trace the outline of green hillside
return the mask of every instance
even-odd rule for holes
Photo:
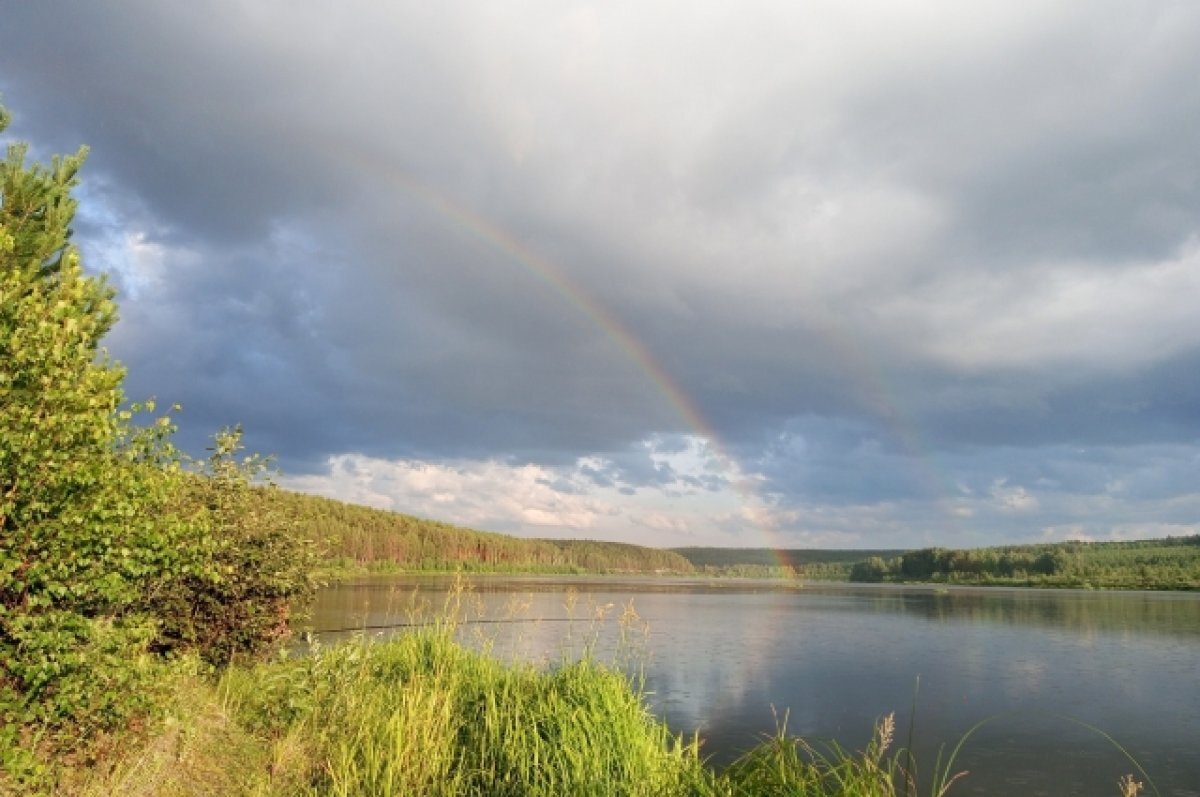
[[[866,582],[915,582],[1140,589],[1200,589],[1200,536],[1131,542],[1076,542],[969,549],[930,548],[907,551],[895,549],[788,549],[693,547],[658,549],[621,543],[586,540],[528,539],[460,527],[452,524],[283,490],[262,490],[262,500],[290,519],[301,536],[315,542],[323,559],[334,569],[368,570],[597,573],[602,572],[689,574],[753,577],[785,577]]]
[[[323,558],[336,568],[442,571],[449,570],[487,571],[689,573],[695,570],[686,558],[669,551],[618,543],[577,540],[528,539],[469,529],[441,522],[294,492],[271,490],[262,492],[262,500],[272,502],[295,523],[299,534],[315,542]]]

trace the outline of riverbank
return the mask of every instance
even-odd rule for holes
[[[886,717],[861,752],[816,748],[781,732],[721,773],[706,764],[700,738],[676,735],[650,713],[634,680],[587,657],[543,669],[474,652],[454,642],[452,629],[445,625],[381,643],[351,642],[301,657],[228,670],[214,682],[196,674],[182,676],[171,715],[162,728],[106,769],[63,773],[58,793],[97,795],[262,795],[547,795],[848,795],[891,797],[903,792],[907,759],[896,747],[891,719]]]
[[[910,790],[907,721],[898,731],[887,717],[871,737],[852,742],[855,750],[813,744],[780,731],[727,767],[712,766],[704,739],[672,732],[650,705],[636,666],[640,626],[635,613],[600,621],[612,632],[631,631],[630,655],[612,656],[590,642],[581,658],[566,650],[533,658],[496,653],[506,647],[458,643],[474,638],[475,593],[455,588],[438,618],[431,625],[388,640],[360,635],[338,645],[314,645],[262,663],[237,663],[220,670],[207,669],[196,660],[178,660],[165,687],[172,693],[164,718],[105,748],[91,761],[54,761],[39,782],[8,783],[0,772],[0,794],[141,797],[428,794],[433,795],[585,794],[674,795],[796,795],[862,797],[969,793],[978,774],[968,764],[938,763],[937,749],[924,745],[921,788]],[[1096,794],[1136,794],[1118,791],[1115,773],[1097,784]],[[594,615],[587,596],[580,594],[579,614],[585,626]],[[877,587],[883,597],[904,598],[904,588]],[[956,782],[952,774],[969,767],[974,774]],[[975,736],[966,748],[977,747],[986,733]],[[941,753],[959,749],[956,738]]]

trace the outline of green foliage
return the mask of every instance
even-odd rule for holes
[[[258,656],[289,633],[289,623],[296,608],[305,606],[315,590],[315,547],[302,538],[273,485],[260,483],[268,464],[258,455],[238,457],[242,449],[240,428],[217,433],[209,461],[176,477],[172,500],[172,516],[186,520],[176,547],[179,557],[142,596],[142,607],[158,619],[159,632],[154,641],[155,651],[195,651],[212,664],[225,664],[235,657]]]
[[[851,568],[849,578],[853,581],[872,583],[882,582],[889,574],[889,565],[882,557],[872,556],[865,560],[854,564]]]
[[[153,404],[121,410],[123,371],[109,360],[99,344],[117,317],[112,291],[103,278],[86,275],[69,236],[76,203],[70,194],[87,151],[54,159],[50,168],[25,164],[26,147],[14,143],[0,166],[0,792],[12,784],[31,792],[49,756],[88,757],[106,736],[136,727],[157,711],[170,664],[162,654],[196,652],[213,663],[262,652],[285,631],[292,606],[311,594],[311,551],[253,483],[262,470],[256,458],[238,460],[239,432],[218,434],[213,459],[197,467],[171,445],[172,423],[164,416],[141,428],[133,423],[139,410],[154,411]],[[0,108],[0,131],[9,118]]]
[[[1124,542],[1067,542],[1050,544],[972,549],[920,549],[886,560],[876,557],[855,564],[850,573],[850,580],[864,582],[893,581],[925,581],[970,584],[1001,584],[1064,587],[1191,590],[1200,588],[1200,534],[1186,537]]]
[[[676,574],[693,572],[693,566],[676,552],[623,543],[589,540],[542,540],[558,549],[571,565],[586,571],[595,572],[669,573]]]
[[[100,280],[83,275],[77,251],[66,243],[75,202],[68,196],[84,154],[56,160],[51,170],[24,167],[24,147],[13,145],[0,169],[0,325],[0,529],[5,545],[0,582],[0,623],[17,607],[37,610],[69,597],[72,603],[97,609],[129,598],[123,580],[111,575],[116,568],[103,541],[107,519],[125,511],[111,488],[118,465],[113,443],[117,432],[114,412],[120,400],[121,371],[97,358],[99,340],[116,318],[110,290]]]
[[[734,762],[722,776],[729,795],[787,795],[797,797],[892,797],[916,792],[915,774],[905,769],[905,764],[912,764],[906,751],[891,751],[894,734],[894,715],[887,715],[876,725],[875,734],[864,751],[857,753],[845,749],[835,742],[820,745],[786,734],[786,719],[775,734]],[[932,790],[934,797],[941,797],[949,788]]]
[[[862,753],[830,745],[819,747],[780,731],[720,773],[701,759],[699,737],[678,737],[650,714],[637,684],[617,671],[586,658],[545,670],[522,664],[506,664],[458,645],[449,626],[371,644],[352,642],[299,659],[228,671],[223,681],[224,702],[244,726],[281,749],[302,750],[302,755],[277,756],[270,782],[258,784],[259,793],[331,795],[673,795],[695,797],[757,797],[761,795],[811,795],[815,797],[894,797],[909,788],[906,754],[892,750],[893,719],[885,718]]]
[[[123,608],[136,598],[148,563],[144,541],[153,535],[152,520],[139,500],[149,492],[121,449],[122,419],[117,413],[123,372],[106,359],[98,343],[116,318],[112,292],[102,279],[85,275],[69,237],[75,202],[70,194],[86,152],[54,160],[50,169],[25,165],[25,146],[11,145],[0,168],[0,724],[8,738],[30,722],[53,730],[69,721],[73,732],[87,733],[119,726],[147,692],[138,656],[149,635],[143,618],[125,616]],[[98,679],[96,669],[109,667]]]
[[[686,784],[704,777],[695,743],[676,738],[652,715],[624,675],[584,659],[547,671],[520,664],[507,665],[454,643],[452,629],[444,626],[377,644],[350,643],[294,661],[261,665],[252,671],[231,670],[224,681],[228,703],[242,722],[266,738],[299,740],[308,755],[294,764],[301,770],[282,779],[306,787],[292,791],[330,795],[558,795],[569,794],[656,795],[687,794]]]

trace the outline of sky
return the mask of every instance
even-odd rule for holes
[[[0,96],[14,117],[6,139],[29,141],[37,159],[89,145],[74,234],[87,266],[117,287],[122,318],[105,343],[127,370],[127,396],[181,404],[179,441],[197,453],[217,428],[242,423],[251,449],[276,454],[284,486],[503,533],[683,546],[893,548],[1141,538],[1200,533],[1200,3],[1157,0],[746,2],[232,2],[0,2]]]

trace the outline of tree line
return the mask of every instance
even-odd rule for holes
[[[874,556],[855,564],[850,572],[850,580],[858,582],[931,582],[1095,588],[1200,590],[1200,535],[1124,542],[1095,542],[1073,541],[1047,544],[966,549],[927,548],[910,551],[896,557],[886,558]]]
[[[685,558],[701,573],[714,576],[752,578],[795,578],[826,581],[845,581],[849,579],[852,567],[865,557],[891,557],[901,555],[903,550],[816,549],[723,548],[719,547],[682,547],[671,549]]]
[[[574,573],[589,572],[690,573],[695,571],[689,561],[675,552],[622,543],[578,540],[530,539],[474,530],[439,521],[298,493],[276,490],[262,492],[260,500],[271,503],[294,523],[297,533],[317,546],[322,559],[334,570],[374,570],[498,572],[530,571]]]

